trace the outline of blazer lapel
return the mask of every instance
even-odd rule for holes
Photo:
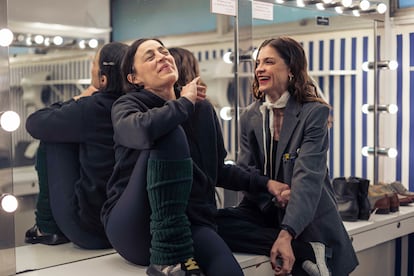
[[[282,156],[285,152],[287,146],[296,127],[299,121],[299,114],[302,108],[302,105],[296,102],[294,98],[291,96],[288,101],[284,114],[283,123],[281,131],[277,148],[276,157],[276,175],[278,175],[278,171],[280,167],[280,163],[282,160]]]
[[[262,102],[257,102],[258,107],[253,109],[255,111],[252,117],[251,123],[252,123],[255,135],[256,138],[260,149],[261,155],[264,156],[264,152],[263,135],[263,119],[262,114],[260,111],[260,107]]]

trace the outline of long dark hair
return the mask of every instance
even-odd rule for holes
[[[322,98],[318,96],[317,90],[307,71],[307,65],[308,67],[306,56],[303,47],[295,40],[289,37],[281,36],[281,37],[269,39],[262,42],[259,48],[259,52],[264,47],[268,45],[275,49],[288,67],[289,67],[293,77],[289,82],[288,87],[289,93],[300,103],[315,101],[327,104]],[[257,77],[255,76],[252,87],[253,87],[253,94],[256,99],[264,99],[264,93],[260,91]],[[256,63],[255,70],[257,67]]]
[[[127,45],[119,42],[111,42],[106,44],[100,49],[99,58],[99,74],[106,76],[107,80],[107,86],[101,90],[105,92],[119,94],[123,93],[121,77],[121,66],[122,60],[126,51],[128,47]]]
[[[150,40],[154,40],[158,42],[163,46],[165,45],[158,39],[154,38],[142,38],[134,41],[128,48],[125,54],[123,59],[121,68],[122,76],[123,87],[125,92],[133,91],[142,88],[142,87],[136,84],[132,83],[128,80],[128,75],[131,74],[135,74],[136,72],[134,66],[134,61],[136,52],[140,45],[146,41]]]

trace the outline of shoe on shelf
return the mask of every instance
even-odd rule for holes
[[[190,258],[185,261],[174,265],[158,265],[152,264],[148,267],[146,271],[147,275],[154,276],[204,276],[204,275],[198,265],[194,258]]]
[[[62,233],[58,234],[48,233],[42,233],[36,224],[32,227],[32,228],[28,229],[25,234],[25,241],[26,243],[37,244],[39,243],[47,245],[57,245],[66,243],[70,242],[68,238]]]
[[[414,198],[414,192],[408,191],[402,183],[401,185],[401,182],[396,181],[389,184],[389,186],[396,192],[401,195],[409,197]]]
[[[398,200],[399,206],[407,206],[414,201],[414,196],[409,196],[401,194],[391,185],[389,184],[379,183],[379,185],[377,185],[382,191],[387,192],[390,194],[394,194],[394,198],[395,198],[395,194]]]
[[[313,262],[309,260],[307,260],[302,263],[302,267],[305,272],[306,272],[311,276],[330,276],[330,273],[327,264],[327,258],[331,257],[331,251],[326,248],[324,244],[317,242],[310,242],[311,245],[313,249],[313,251],[315,255],[316,263]]]

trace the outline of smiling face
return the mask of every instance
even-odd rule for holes
[[[257,79],[259,90],[265,94],[267,94],[272,100],[276,100],[287,90],[289,81],[290,69],[283,59],[282,59],[277,51],[270,45],[265,45],[259,52],[256,61],[256,65],[255,74]]]
[[[178,78],[178,73],[174,59],[170,54],[168,50],[157,41],[153,40],[147,40],[138,47],[135,54],[133,68],[134,72],[130,76],[130,82],[144,86],[144,88],[158,94],[162,94],[174,92],[173,87]]]

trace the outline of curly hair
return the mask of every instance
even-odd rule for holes
[[[288,88],[289,93],[300,103],[315,101],[327,104],[324,99],[319,96],[317,92],[317,89],[307,72],[307,65],[308,67],[306,56],[302,45],[290,37],[282,36],[277,38],[273,38],[263,41],[258,50],[259,53],[263,47],[268,46],[274,48],[289,68],[293,76],[293,78],[289,81]],[[253,90],[253,94],[256,99],[263,99],[265,95],[262,91],[259,90],[259,85],[257,77],[255,76],[252,86]],[[254,68],[257,69],[257,63]]]

